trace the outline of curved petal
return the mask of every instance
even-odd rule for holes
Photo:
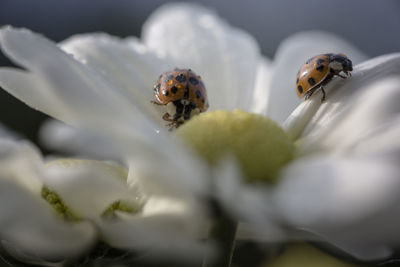
[[[343,248],[348,247],[354,251],[358,251],[357,257],[369,257],[362,253],[363,248],[385,245],[398,244],[400,236],[397,230],[397,226],[400,221],[400,214],[398,210],[400,186],[398,161],[393,161],[392,155],[381,156],[383,155],[359,157],[343,157],[318,155],[311,157],[300,159],[288,167],[283,174],[283,179],[274,193],[275,202],[282,217],[294,226],[310,230],[324,237],[329,241]]]
[[[322,91],[318,91],[314,94],[315,97],[301,103],[289,116],[284,122],[282,126],[285,131],[293,140],[297,140],[301,135],[304,130],[321,105],[320,97],[322,97]]]
[[[111,84],[85,66],[75,60],[60,49],[53,43],[45,38],[24,29],[14,29],[10,27],[3,27],[0,32],[0,44],[4,53],[17,63],[27,68],[30,72],[7,68],[0,68],[0,85],[10,93],[30,105],[54,117],[76,126],[80,126],[84,128],[90,127],[104,129],[104,121],[112,122],[114,131],[130,131],[134,135],[145,140],[152,134],[153,129],[157,128],[138,110],[119,94],[117,90],[113,89]],[[133,131],[132,122],[144,126]],[[139,130],[150,132],[140,134]]]
[[[169,137],[164,130],[154,131],[159,127],[150,121],[140,110],[130,103],[109,83],[88,67],[75,60],[60,49],[52,42],[27,30],[19,30],[8,27],[3,27],[0,32],[0,42],[5,53],[12,59],[31,70],[33,73],[12,69],[0,69],[0,84],[12,94],[33,106],[48,114],[79,128],[95,131],[110,137],[130,165],[134,162],[143,162],[142,166],[147,165],[147,170],[161,174],[157,179],[167,179],[175,185],[196,187],[195,190],[204,189],[204,169],[199,162],[179,141]],[[158,170],[154,168],[153,162],[158,162],[166,165]]]
[[[238,29],[232,27],[222,20],[213,12],[199,5],[186,3],[164,5],[152,14],[145,24],[142,33],[145,44],[159,56],[171,62],[169,67],[191,68],[202,78],[206,86],[210,104],[210,110],[223,109],[230,110],[236,108],[248,110],[252,100],[253,90],[257,72],[257,68],[260,57],[258,45],[250,35]]]
[[[153,86],[159,76],[165,69],[166,62],[157,57],[135,38],[124,39],[101,33],[96,34],[86,34],[76,35],[71,37],[59,44],[62,49],[68,53],[72,54],[78,61],[94,70],[98,76],[103,77],[103,79],[112,84],[114,88],[126,96],[131,103],[139,107],[162,125],[166,124],[162,119],[162,113],[156,109],[156,105],[149,105],[150,101],[154,99],[154,95]]]
[[[262,115],[266,115],[267,111],[267,107],[269,99],[269,93],[270,95],[269,89],[270,89],[269,85],[271,77],[271,63],[267,58],[262,58],[259,63],[257,73],[252,101],[248,111]]]
[[[351,82],[350,87],[345,86],[339,90],[324,104],[321,107],[309,123],[303,134],[305,141],[302,146],[303,151],[317,146],[334,151],[354,151],[356,147],[367,148],[368,144],[367,139],[374,135],[379,134],[383,127],[387,129],[397,119],[400,118],[400,78],[389,78],[380,80],[375,77],[382,74],[383,68],[378,66],[377,68],[371,68],[369,73],[364,71],[361,78],[363,83],[357,87],[357,81]],[[397,65],[390,64],[391,71],[397,71],[400,75],[400,53],[395,61]],[[339,92],[353,89],[359,91],[351,96],[340,96],[349,92]],[[392,138],[392,145],[399,145],[399,138]],[[365,82],[368,86],[362,86]],[[355,79],[357,79],[357,71]],[[337,99],[344,99],[340,101]]]
[[[179,201],[171,199],[158,199],[150,198],[148,202],[144,206],[142,214],[132,215],[119,213],[120,220],[114,221],[105,221],[107,220],[95,221],[102,235],[106,239],[108,243],[117,248],[134,249],[149,252],[160,257],[172,258],[177,257],[182,260],[191,261],[200,260],[207,246],[198,238],[204,236],[206,225],[202,219],[200,211],[196,206],[192,206],[190,201]]]
[[[64,223],[56,217],[50,210],[49,206],[41,199],[33,195],[19,186],[5,178],[1,174],[0,185],[0,234],[2,239],[9,242],[26,253],[49,259],[63,259],[77,256],[90,248],[96,238],[96,233],[94,227],[90,224],[86,222],[74,224],[70,224]]]
[[[18,141],[10,139],[0,139],[0,174],[2,174],[4,178],[9,178],[13,182],[18,184],[27,190],[38,196],[40,195],[42,184],[40,179],[42,160],[41,155],[37,148],[27,141]]]
[[[126,185],[127,172],[123,167],[99,161],[89,160],[65,159],[60,159],[47,164],[46,168],[47,172],[43,179],[46,185],[59,194],[62,199],[72,211],[85,218],[94,218],[98,217],[113,203],[119,200],[126,200],[136,207],[140,206],[141,202],[141,195],[134,189],[129,190]]]
[[[356,48],[339,37],[335,35],[327,33],[315,31],[301,32],[289,37],[282,42],[276,53],[272,73],[272,78],[270,84],[270,94],[267,113],[271,118],[281,124],[300,102],[295,92],[295,82],[296,74],[301,66],[306,60],[315,55],[323,53],[344,53],[356,64],[367,58]]]

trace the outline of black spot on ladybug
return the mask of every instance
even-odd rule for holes
[[[160,89],[161,84],[157,84],[155,88],[154,89],[156,94],[158,94]]]
[[[165,83],[174,78],[174,76],[173,75],[169,75],[165,77],[164,80]]]
[[[163,90],[162,94],[165,96],[168,96],[169,93],[168,90]]]
[[[299,78],[296,79],[296,84],[299,83]]]
[[[324,69],[324,65],[318,65],[316,68],[317,71],[322,72]]]
[[[303,89],[301,85],[300,84],[297,88],[300,94],[303,93]]]
[[[177,75],[175,79],[179,82],[185,82],[186,80],[186,76],[182,73],[178,75]]]
[[[176,94],[178,90],[179,89],[175,86],[174,85],[171,89],[171,92],[174,94]]]
[[[194,77],[190,77],[189,80],[192,85],[196,85],[200,82]]]
[[[205,99],[203,97],[202,100],[201,100],[203,104],[205,103]]]
[[[306,64],[308,64],[315,58],[313,57],[309,59],[306,61]]]
[[[317,62],[318,65],[321,65],[324,61],[325,63],[324,59],[318,59]]]
[[[195,93],[197,98],[199,99],[200,98],[202,94],[201,93],[198,89]]]
[[[315,85],[315,81],[314,78],[310,77],[308,80],[308,82],[311,86]]]

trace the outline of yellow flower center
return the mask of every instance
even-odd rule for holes
[[[176,134],[181,137],[196,149],[197,152],[208,161],[212,165],[218,162],[221,157],[231,154],[237,158],[248,181],[254,182],[255,181],[274,182],[282,166],[290,161],[293,157],[295,147],[292,141],[280,127],[269,118],[254,114],[244,112],[240,110],[233,111],[217,111],[204,113],[193,118],[177,129]]]

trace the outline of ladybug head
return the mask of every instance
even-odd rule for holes
[[[346,57],[344,61],[342,63],[344,73],[345,72],[351,71],[353,70],[352,61]]]
[[[342,54],[332,54],[330,60],[330,62],[338,62],[340,63],[342,67],[342,71],[347,72],[351,71],[353,70],[352,61],[349,59],[348,59],[346,55]]]

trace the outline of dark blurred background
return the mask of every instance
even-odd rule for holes
[[[197,2],[216,10],[219,14],[234,26],[247,30],[258,40],[264,55],[272,58],[280,42],[286,37],[299,31],[308,30],[322,30],[338,34],[351,42],[370,57],[392,52],[400,51],[400,1],[396,0],[377,1],[373,0],[302,0],[298,1],[288,0],[271,1],[253,0],[200,0],[187,2]],[[159,6],[170,1],[162,0],[69,0],[65,1],[57,0],[0,0],[0,25],[9,24],[20,27],[26,27],[43,34],[55,41],[60,41],[74,34],[87,32],[102,31],[119,36],[127,36],[131,35],[140,36],[141,26],[151,12]],[[1,90],[0,95],[0,122],[35,142],[37,141],[37,130],[41,122],[45,119],[44,115],[31,109]],[[0,52],[0,66],[12,64]]]

